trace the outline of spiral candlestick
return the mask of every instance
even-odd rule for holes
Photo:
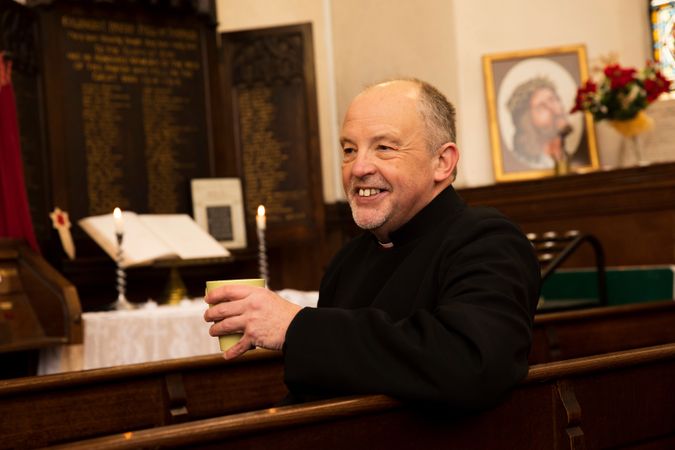
[[[125,294],[126,288],[126,274],[124,268],[122,267],[123,255],[122,245],[123,237],[123,233],[117,231],[116,236],[118,245],[116,257],[116,277],[118,297],[116,301],[113,305],[113,309],[120,310],[126,310],[133,309],[133,305],[128,301]]]
[[[266,252],[265,233],[264,229],[258,228],[257,230],[258,238],[259,268],[260,278],[265,279],[265,285],[269,286],[268,264]]]

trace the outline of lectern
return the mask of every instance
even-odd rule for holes
[[[39,349],[58,345],[82,343],[81,307],[76,288],[61,275],[23,241],[11,239],[0,239],[0,379],[35,374]]]

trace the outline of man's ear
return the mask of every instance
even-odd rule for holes
[[[449,178],[454,178],[453,173],[459,159],[459,151],[455,143],[449,142],[442,145],[437,152],[436,159],[436,166],[434,170],[434,181],[441,182]]]

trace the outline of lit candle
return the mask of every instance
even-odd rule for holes
[[[257,227],[260,230],[264,230],[266,229],[266,225],[265,208],[263,205],[259,205],[257,211],[256,221]]]
[[[115,207],[113,214],[115,227],[115,233],[118,234],[123,234],[123,218],[122,213],[119,207]]]
[[[115,232],[118,246],[115,260],[117,265],[116,275],[118,296],[117,301],[113,305],[114,309],[120,310],[133,309],[134,306],[128,301],[125,294],[126,290],[126,274],[124,268],[122,267],[123,257],[122,240],[123,242],[123,216],[120,208],[116,207],[113,212]]]

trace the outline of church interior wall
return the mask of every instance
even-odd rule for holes
[[[462,152],[457,187],[472,187],[492,184],[494,180],[489,139],[481,56],[485,54],[543,48],[581,43],[586,45],[589,62],[613,52],[618,54],[622,64],[638,66],[651,57],[647,3],[641,0],[571,0],[566,2],[522,0],[484,0],[479,2],[435,0],[420,1],[404,0],[281,0],[277,1],[253,0],[243,3],[230,0],[217,0],[219,32],[310,21],[313,25],[325,200],[330,203],[344,198],[340,186],[338,137],[340,121],[351,98],[366,85],[395,76],[414,76],[430,82],[443,91],[458,109],[458,143]]]

